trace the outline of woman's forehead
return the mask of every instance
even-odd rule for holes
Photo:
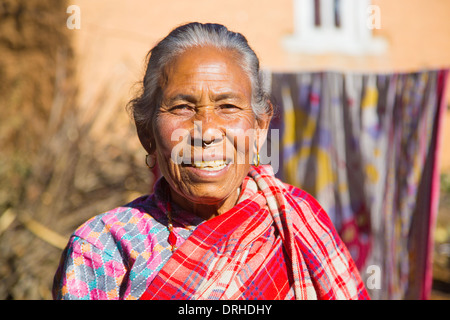
[[[249,78],[236,59],[236,55],[229,50],[220,50],[210,47],[201,47],[188,50],[173,60],[166,70],[166,81],[163,90],[167,89],[177,95],[181,93],[177,91],[195,91],[199,89],[205,90],[206,89],[217,91],[217,95],[231,95],[241,93],[247,95],[251,89],[251,84]]]

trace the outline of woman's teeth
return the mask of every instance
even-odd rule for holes
[[[216,171],[224,169],[227,165],[227,162],[223,160],[214,160],[212,161],[196,161],[191,165],[194,167],[202,170],[211,171]]]

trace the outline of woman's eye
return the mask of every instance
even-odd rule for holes
[[[170,111],[175,112],[189,112],[193,110],[194,109],[190,106],[186,104],[179,104],[181,105],[177,105],[171,108]]]
[[[220,106],[221,109],[230,111],[235,110],[241,109],[237,106],[232,104],[224,104]]]
[[[182,105],[178,105],[173,108],[177,109],[190,109],[190,106],[186,104],[180,104]]]

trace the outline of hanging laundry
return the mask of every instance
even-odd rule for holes
[[[272,96],[281,110],[272,122],[272,129],[280,129],[280,166],[277,176],[288,183],[299,187],[316,197],[329,215],[349,249],[363,277],[367,279],[372,275],[366,270],[376,270],[372,266],[376,266],[381,273],[381,284],[372,288],[368,286],[372,299],[427,299],[431,290],[431,258],[433,229],[436,215],[439,186],[439,175],[437,165],[440,122],[444,108],[445,85],[449,70],[427,70],[409,73],[367,74],[329,72],[271,73]]]

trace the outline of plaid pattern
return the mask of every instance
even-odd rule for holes
[[[252,169],[243,184],[239,202],[234,208],[218,217],[202,223],[172,256],[155,277],[141,299],[337,299],[370,299],[353,261],[326,214],[315,199],[300,189],[287,185],[276,179],[270,166],[260,166]]]

